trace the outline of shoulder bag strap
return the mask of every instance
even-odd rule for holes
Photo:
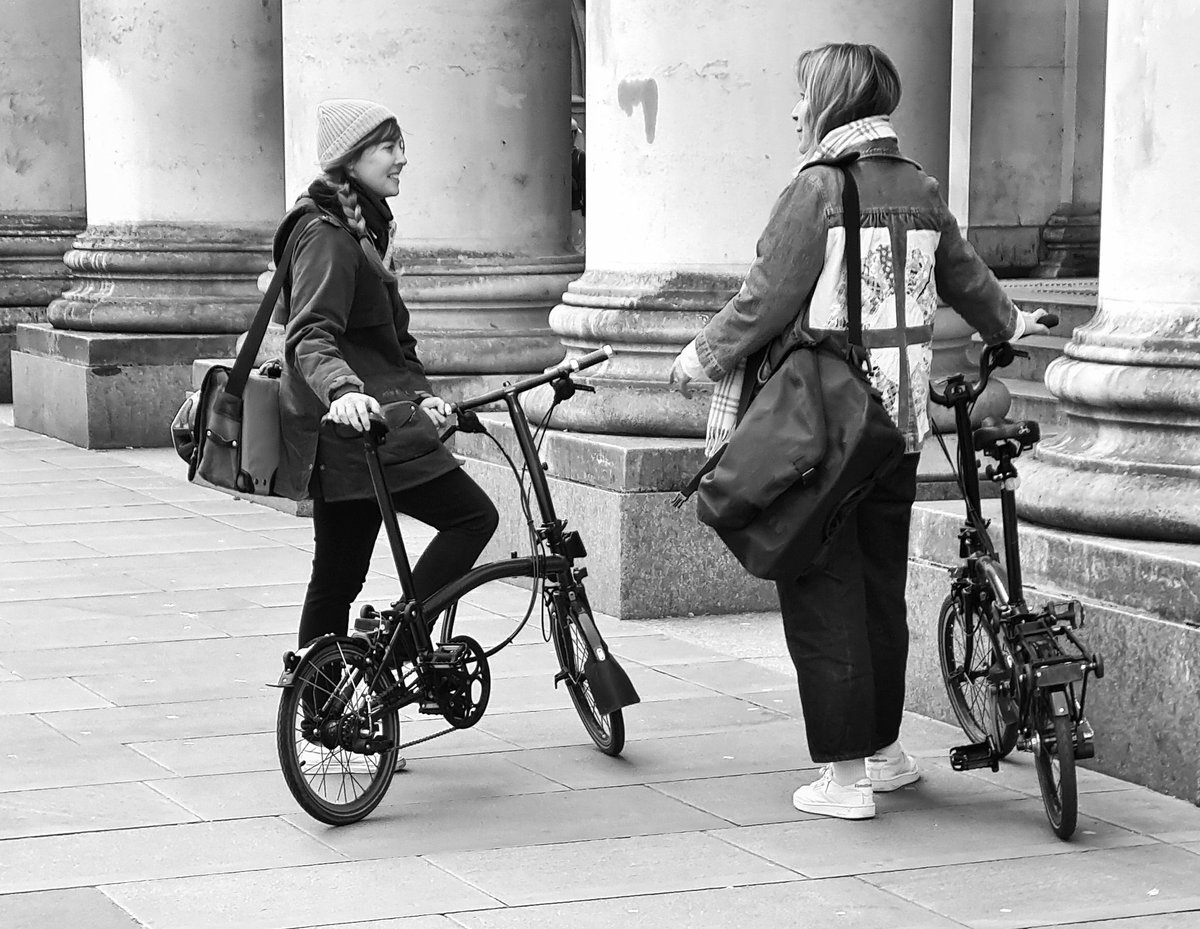
[[[845,233],[845,256],[847,276],[848,341],[851,346],[862,347],[861,254],[861,216],[858,186],[850,167],[861,158],[860,153],[850,152],[837,158],[811,162],[805,168],[821,165],[840,169],[844,179],[842,195],[843,221]]]
[[[299,222],[289,236],[278,266],[238,354],[224,390],[226,394],[240,399],[243,393],[274,308],[289,270],[299,236],[314,221],[318,221],[319,216],[306,222]]]

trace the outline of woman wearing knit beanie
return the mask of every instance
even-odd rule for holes
[[[367,430],[370,416],[383,414],[393,428],[380,454],[396,508],[438,530],[413,570],[416,594],[423,598],[470,569],[495,530],[498,520],[494,505],[437,438],[450,406],[433,393],[409,330],[409,313],[398,291],[392,260],[395,226],[386,199],[398,194],[400,173],[406,164],[404,141],[395,116],[385,107],[368,101],[340,99],[323,101],[318,108],[318,157],[322,171],[284,219],[275,237],[274,258],[277,263],[293,230],[300,229],[283,299],[287,314],[280,401],[284,448],[276,491],[294,499],[312,497],[315,552],[299,628],[300,646],[326,633],[346,634],[351,604],[362,589],[381,522],[360,440],[337,435],[335,424]]]

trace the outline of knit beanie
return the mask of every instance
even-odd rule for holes
[[[330,99],[318,103],[318,115],[317,148],[319,164],[323,170],[348,153],[367,135],[387,120],[397,118],[390,110],[383,106],[366,100],[350,99]]]

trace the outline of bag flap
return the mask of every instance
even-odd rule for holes
[[[826,424],[815,351],[806,347],[791,352],[758,392],[713,470],[699,482],[701,520],[712,527],[735,528],[747,525],[787,489],[813,473],[824,456],[826,448]]]

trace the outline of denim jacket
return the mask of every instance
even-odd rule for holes
[[[861,156],[853,168],[860,191],[863,339],[871,357],[872,379],[894,421],[906,437],[908,451],[917,451],[930,430],[927,404],[934,317],[941,298],[992,344],[1013,338],[1018,326],[1018,312],[996,279],[963,236],[937,185],[917,164],[901,156],[895,139],[882,139],[853,147]],[[824,332],[847,329],[845,234],[841,203],[843,174],[838,168],[816,166],[800,171],[778,198],[757,247],[757,255],[738,293],[706,325],[693,344],[706,375],[718,381],[747,356],[772,341],[783,343],[805,332],[819,338]]]

